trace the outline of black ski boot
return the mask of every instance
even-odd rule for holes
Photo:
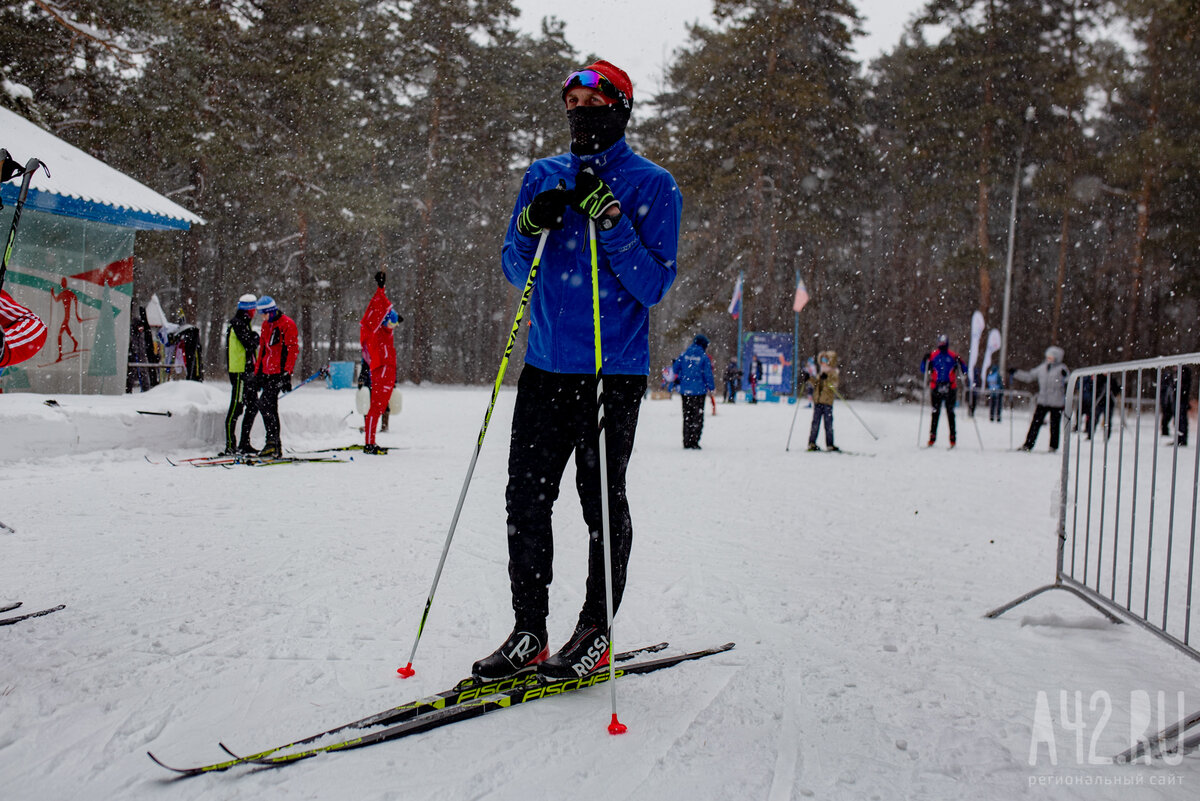
[[[582,677],[608,666],[609,648],[609,638],[605,628],[592,625],[579,624],[570,641],[556,653],[537,666],[538,675],[553,681]]]
[[[513,631],[502,646],[488,656],[474,663],[472,667],[472,676],[477,680],[483,682],[492,682],[532,672],[548,656],[547,639],[545,629],[531,631],[518,628]]]

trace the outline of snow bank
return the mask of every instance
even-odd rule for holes
[[[120,449],[142,449],[154,452],[196,448],[215,452],[224,446],[223,426],[229,400],[229,385],[173,380],[144,393],[115,396],[0,393],[0,460],[83,454]],[[346,419],[335,414],[341,406],[345,415],[355,407],[353,390],[326,391],[323,386],[314,382],[280,399],[281,425],[285,434],[299,441],[343,432]],[[264,437],[261,421],[256,424],[254,442],[261,446]]]

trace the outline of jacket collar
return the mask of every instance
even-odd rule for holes
[[[626,137],[621,137],[618,141],[605,150],[595,154],[580,156],[571,151],[572,168],[576,171],[585,166],[591,166],[599,170],[603,170],[608,167],[617,164],[632,155],[632,150],[626,141]]]

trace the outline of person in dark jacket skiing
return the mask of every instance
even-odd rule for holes
[[[1066,392],[1069,370],[1063,363],[1064,352],[1061,347],[1051,346],[1045,351],[1045,361],[1037,367],[1029,371],[1013,370],[1013,377],[1017,380],[1027,382],[1037,381],[1039,389],[1035,400],[1036,404],[1024,444],[1018,450],[1027,451],[1032,450],[1048,413],[1050,417],[1050,437],[1049,450],[1054,453],[1059,445],[1062,416],[1066,400]]]
[[[543,232],[548,232],[530,303],[531,327],[513,413],[506,498],[510,580],[515,627],[498,650],[473,664],[472,675],[485,682],[535,670],[551,679],[579,676],[607,665],[609,636],[605,591],[610,588],[614,614],[622,597],[632,540],[632,523],[624,484],[649,370],[649,308],[661,301],[674,281],[682,206],[679,188],[667,170],[634,153],[624,137],[634,94],[628,74],[604,60],[567,75],[561,94],[571,135],[571,152],[535,161],[525,173],[501,252],[505,276],[514,286],[524,287]],[[586,590],[574,633],[558,652],[548,657],[547,623],[553,552],[552,510],[566,463],[574,455],[577,490],[590,536]],[[602,349],[612,582],[606,589],[600,475],[591,253],[596,257]],[[594,252],[589,241],[589,221],[595,225]]]
[[[736,394],[741,382],[743,371],[739,368],[736,359],[730,359],[724,374],[725,402],[730,403],[736,403]]]
[[[704,403],[707,395],[715,390],[715,382],[711,362],[706,352],[709,340],[703,333],[694,338],[693,343],[673,362],[673,369],[681,397],[683,416],[683,448],[699,450],[704,421]]]
[[[1181,446],[1187,446],[1189,426],[1188,416],[1190,408],[1192,381],[1192,367],[1184,364],[1181,368],[1175,367],[1162,368],[1161,375],[1160,398],[1161,434],[1165,437],[1171,436],[1170,427],[1177,417],[1177,443]],[[1179,405],[1175,404],[1178,384]],[[1178,374],[1182,374],[1182,381],[1178,380]]]
[[[949,444],[952,449],[956,443],[956,424],[954,410],[956,402],[957,376],[960,372],[965,377],[967,373],[967,365],[961,357],[949,348],[948,337],[944,334],[939,336],[937,347],[922,359],[920,370],[922,374],[928,374],[931,397],[932,415],[928,447],[935,444],[941,409],[945,408],[949,431]]]
[[[281,312],[272,297],[264,295],[258,301],[256,307],[265,317],[259,339],[259,346],[255,367],[255,378],[260,394],[257,405],[266,430],[266,443],[259,455],[266,457],[282,456],[281,431],[278,409],[279,394],[291,391],[293,373],[299,350],[297,326],[291,318]]]
[[[229,322],[226,337],[226,361],[232,387],[230,402],[225,421],[225,449],[221,455],[231,455],[238,452],[247,453],[253,450],[249,441],[251,430],[256,413],[257,391],[254,381],[255,366],[254,359],[258,346],[258,334],[253,331],[251,322],[256,310],[257,298],[252,294],[245,294],[239,298],[234,316]],[[243,423],[240,440],[237,436],[237,423],[244,409],[247,421]]]

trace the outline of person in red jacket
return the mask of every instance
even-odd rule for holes
[[[388,449],[379,447],[376,443],[376,432],[380,419],[388,407],[396,379],[396,353],[392,331],[401,320],[384,292],[386,274],[381,271],[375,274],[377,289],[369,303],[360,323],[360,342],[362,353],[370,372],[370,407],[365,417],[365,442],[363,452],[367,454],[386,454]]]
[[[292,376],[298,355],[298,330],[295,322],[280,311],[275,302],[270,296],[264,295],[257,301],[257,311],[265,317],[260,334],[255,373],[259,392],[258,409],[266,430],[266,444],[258,455],[268,457],[282,455],[278,401],[280,394],[290,392],[292,385]]]
[[[29,309],[18,303],[6,292],[0,290],[0,368],[18,364],[32,358],[43,346],[47,337],[47,328],[43,321]]]

